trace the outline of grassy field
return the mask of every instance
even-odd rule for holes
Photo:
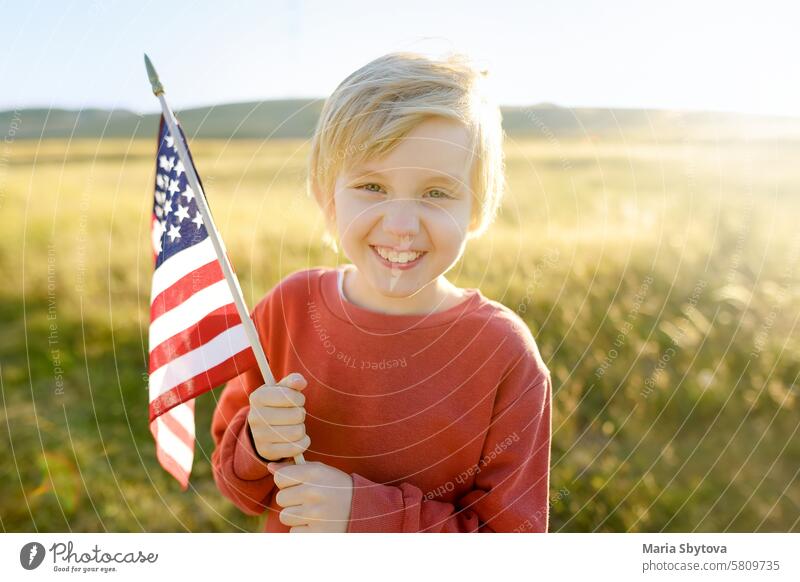
[[[460,286],[476,287],[515,310],[530,325],[555,379],[551,531],[800,531],[800,405],[798,401],[800,284],[800,141],[598,141],[554,138],[507,141],[509,192],[498,220],[486,236],[472,243],[449,277]],[[21,141],[0,145],[0,276],[2,427],[0,439],[0,524],[4,531],[258,531],[261,519],[244,516],[217,491],[210,471],[210,421],[216,394],[198,398],[198,442],[190,492],[184,493],[157,463],[147,424],[147,336],[151,258],[148,235],[156,140]],[[302,190],[307,147],[304,141],[203,141],[192,142],[193,153],[250,306],[281,278],[294,270],[342,260],[320,244],[321,215]]]

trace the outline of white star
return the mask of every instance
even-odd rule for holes
[[[156,190],[155,193],[155,198],[157,203],[159,204],[163,204],[166,198],[166,195],[164,191],[160,190]]]
[[[162,238],[164,227],[162,221],[156,221],[153,225],[152,236],[152,240],[154,248],[157,254],[161,252],[162,248],[161,240]]]
[[[159,219],[163,217],[163,209],[161,206],[157,205],[155,207],[155,212],[157,216]]]
[[[164,139],[166,143],[169,148],[174,150],[174,139],[171,135],[167,134]]]
[[[168,233],[166,234],[171,238],[170,242],[174,242],[174,240],[181,237],[179,230],[179,228],[175,225],[171,225]]]
[[[172,212],[171,201],[172,200],[166,200],[164,204],[164,213],[165,215],[171,212]]]
[[[199,211],[197,211],[195,216],[192,220],[192,222],[196,224],[198,229],[203,225],[203,220],[201,215]]]
[[[195,197],[195,194],[192,188],[187,184],[185,191],[182,194],[182,196],[186,197],[188,203],[189,202]]]
[[[178,219],[178,223],[181,223],[183,219],[188,218],[189,216],[188,212],[188,208],[178,204],[178,209],[175,215]]]
[[[170,180],[170,184],[169,185],[168,190],[172,195],[176,194],[179,190],[178,180]]]
[[[178,160],[175,166],[174,170],[176,174],[176,177],[180,177],[181,174],[185,172],[185,168],[181,160]]]
[[[166,185],[165,180],[165,175],[158,172],[157,177],[157,184],[158,188],[165,188]]]
[[[170,163],[171,158],[167,158],[164,154],[159,157],[159,167],[164,170],[169,171],[171,171],[173,166],[172,167],[171,161]]]

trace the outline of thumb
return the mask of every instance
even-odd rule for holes
[[[303,376],[299,373],[291,373],[279,381],[277,384],[278,385],[290,388],[295,390],[300,391],[307,387],[307,382]]]
[[[280,462],[268,462],[267,467],[268,471],[273,474],[278,470],[287,465],[294,464],[290,461],[282,461]]]

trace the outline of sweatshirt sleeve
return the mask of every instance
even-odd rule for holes
[[[548,525],[548,498],[550,454],[552,385],[549,371],[544,366],[535,347],[520,358],[501,384],[480,460],[473,467],[474,482],[470,490],[452,503],[431,499],[416,486],[405,482],[397,486],[375,483],[356,473],[352,474],[354,487],[348,532],[546,532]]]
[[[268,461],[259,456],[255,448],[247,419],[249,412],[249,394],[264,383],[259,369],[255,366],[229,381],[223,390],[214,412],[212,420],[212,434],[215,445],[211,460],[214,479],[221,493],[230,499],[240,510],[249,515],[259,515],[265,511],[274,487],[273,478],[266,467]],[[265,312],[262,301],[255,309],[253,319],[263,346],[265,338],[261,333],[266,326],[258,320]]]

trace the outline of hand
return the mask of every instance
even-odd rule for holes
[[[275,461],[296,456],[303,453],[310,446],[310,438],[306,435],[304,422],[305,416],[305,397],[301,392],[308,384],[301,374],[295,373],[287,376],[275,385],[263,385],[249,395],[250,409],[248,416],[248,422],[256,450],[260,456],[270,461]]]
[[[323,463],[313,462],[297,465],[288,461],[281,463],[269,463],[268,468],[273,475],[275,484],[280,490],[276,496],[276,501],[283,509],[279,515],[280,522],[290,527],[290,533],[320,532],[335,533],[344,533],[348,530],[353,491],[353,481],[350,475]]]

